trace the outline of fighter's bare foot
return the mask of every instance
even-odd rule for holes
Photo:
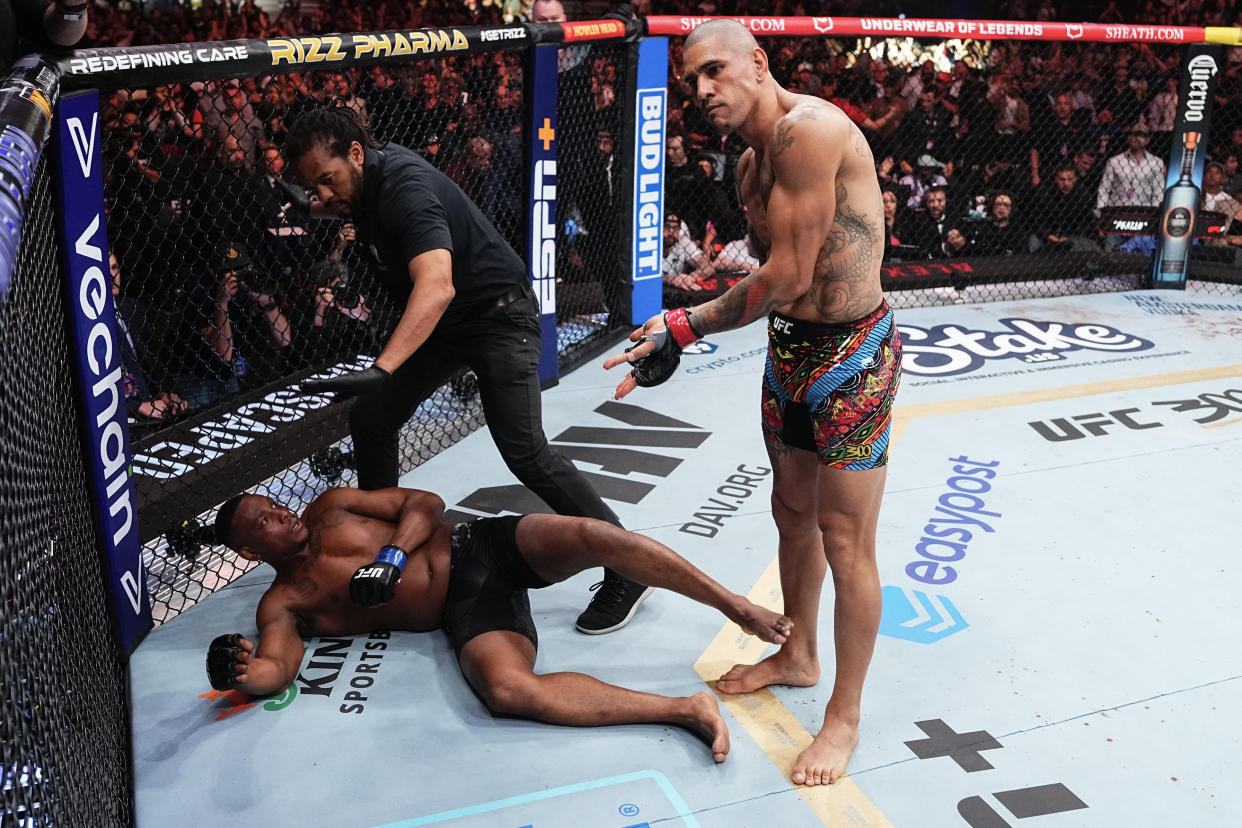
[[[824,724],[810,746],[797,757],[791,777],[794,784],[812,786],[836,783],[845,776],[848,762],[859,740],[859,727],[835,716],[826,714]]]
[[[794,623],[790,618],[742,598],[732,618],[746,633],[756,636],[766,643],[784,644],[793,629]]]
[[[718,680],[717,687],[721,692],[732,694],[749,693],[769,685],[811,686],[819,682],[820,670],[817,662],[795,657],[783,649],[753,665],[741,664],[735,665]]]
[[[693,731],[705,742],[709,744],[715,761],[720,764],[726,760],[730,747],[730,736],[726,723],[719,710],[717,701],[710,691],[702,691],[689,698],[689,707],[686,717],[680,723]]]

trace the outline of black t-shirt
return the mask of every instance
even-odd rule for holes
[[[402,307],[413,289],[407,265],[412,259],[431,250],[446,249],[452,254],[452,277],[455,294],[448,313],[498,297],[527,280],[525,264],[465,193],[450,179],[417,154],[391,142],[380,149],[368,148],[365,155],[362,206],[354,218],[360,240],[378,261],[378,280]]]

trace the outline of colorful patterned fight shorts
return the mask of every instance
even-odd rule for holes
[[[887,464],[892,405],[900,382],[901,341],[890,307],[883,301],[877,310],[864,318],[844,324],[818,324],[772,312],[768,323],[769,343],[762,398],[764,438],[784,445],[816,452],[823,466],[854,470],[870,469]]]

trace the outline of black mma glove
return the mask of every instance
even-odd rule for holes
[[[407,559],[406,552],[395,545],[387,545],[380,550],[374,562],[358,569],[352,578],[350,584],[351,599],[355,604],[370,607],[379,605],[391,600]]]
[[[642,387],[653,387],[667,381],[675,372],[679,364],[682,348],[678,346],[672,335],[666,329],[657,331],[650,335],[644,335],[632,346],[626,349],[627,353],[645,342],[650,341],[655,343],[655,349],[647,355],[635,361],[631,372],[637,384]]]
[[[347,396],[351,396],[376,390],[382,387],[391,376],[387,371],[377,366],[373,365],[363,370],[351,372],[333,377],[300,383],[301,392],[313,394],[339,392]]]
[[[655,342],[655,349],[646,356],[634,362],[632,373],[637,384],[642,387],[651,387],[665,382],[677,369],[683,348],[699,340],[700,336],[691,323],[689,311],[684,307],[671,310],[664,315],[665,329],[648,336],[644,335],[626,353],[646,341]]]
[[[237,684],[236,668],[238,663],[236,656],[244,650],[238,645],[243,636],[239,634],[226,634],[215,637],[210,646],[206,658],[206,669],[211,686],[218,691],[224,691],[236,688]]]

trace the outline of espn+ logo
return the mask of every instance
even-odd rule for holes
[[[990,521],[1002,515],[998,512],[988,510],[983,496],[990,491],[999,461],[979,461],[960,456],[949,459],[953,474],[946,482],[947,490],[939,496],[932,516],[923,528],[923,533],[914,548],[920,557],[905,566],[906,575],[919,584],[939,587],[952,583],[958,577],[957,562],[965,558],[969,544],[978,532],[993,533],[995,529]],[[932,644],[970,626],[950,598],[941,593],[910,587],[890,585],[882,588],[882,614],[879,632],[884,635],[922,644]]]

